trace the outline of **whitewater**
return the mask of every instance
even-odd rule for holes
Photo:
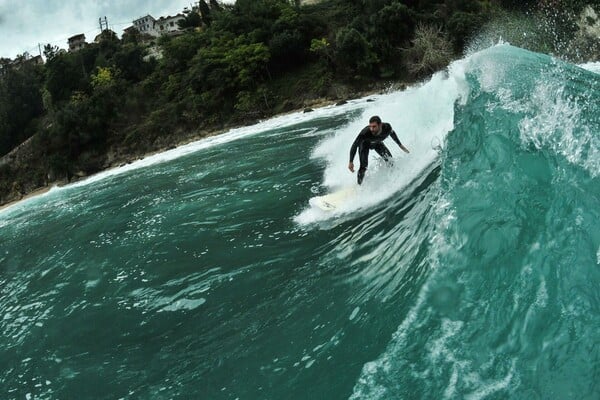
[[[5,399],[91,398],[319,399],[596,399],[600,397],[600,108],[600,66],[596,63],[577,65],[501,43],[462,58],[427,81],[410,87],[304,113],[293,113],[177,148],[26,200],[0,211],[0,391]],[[391,167],[373,155],[360,194],[332,213],[310,207],[309,198],[355,184],[356,176],[347,170],[350,145],[373,114],[392,124],[410,154],[403,153],[391,140],[386,143],[395,158]]]

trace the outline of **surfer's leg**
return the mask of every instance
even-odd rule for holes
[[[367,169],[360,169],[358,170],[357,177],[357,182],[359,185],[362,184],[366,170]]]
[[[360,166],[357,175],[357,181],[359,185],[362,183],[365,174],[368,166],[368,162],[369,146],[365,144],[359,148],[359,152]]]
[[[379,143],[374,146],[374,150],[385,160],[388,165],[393,165],[393,158],[391,153],[389,149],[382,143]]]

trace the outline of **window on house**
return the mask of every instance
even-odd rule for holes
[[[173,27],[174,26],[174,22],[170,22],[170,26]]]

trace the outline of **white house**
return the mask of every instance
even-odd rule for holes
[[[161,17],[155,21],[154,29],[161,35],[166,34],[173,34],[178,33],[181,31],[178,24],[179,21],[185,19],[185,14],[178,14],[174,16]]]
[[[148,34],[154,36],[160,36],[154,29],[155,20],[152,16],[148,14],[148,15],[139,18],[133,21],[133,25],[140,33],[144,34]]]
[[[178,14],[174,16],[161,17],[157,19],[148,14],[133,21],[133,28],[136,28],[140,33],[149,35],[154,37],[158,37],[165,34],[176,34],[180,32],[180,30],[177,22],[185,18],[185,14]],[[126,30],[131,29],[131,27],[126,29]]]

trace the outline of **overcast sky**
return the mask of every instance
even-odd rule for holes
[[[39,54],[38,43],[43,45],[48,43],[67,49],[67,38],[80,33],[84,33],[88,42],[93,40],[100,31],[98,19],[107,16],[109,27],[121,36],[124,28],[129,27],[134,19],[149,14],[156,18],[161,16],[174,15],[182,11],[185,6],[189,7],[193,0],[14,0],[0,0],[0,57],[7,57],[12,58],[26,51],[33,55]]]

